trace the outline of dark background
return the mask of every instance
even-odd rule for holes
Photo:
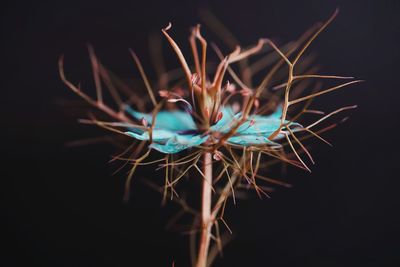
[[[293,189],[278,189],[271,199],[241,201],[231,212],[229,220],[237,238],[225,248],[225,259],[218,261],[217,266],[400,266],[399,223],[399,168],[397,144],[399,125],[399,103],[400,89],[398,75],[400,20],[400,1],[391,0],[367,1],[164,1],[29,1],[2,3],[1,20],[1,87],[2,131],[7,137],[2,138],[1,199],[1,241],[5,246],[0,253],[0,266],[171,266],[173,259],[177,267],[188,266],[187,237],[165,230],[164,226],[171,214],[160,206],[160,196],[139,182],[135,183],[131,200],[127,205],[122,202],[124,174],[111,175],[116,166],[106,163],[114,149],[107,145],[92,145],[73,149],[65,147],[65,143],[84,137],[102,136],[101,130],[76,124],[77,112],[61,104],[63,100],[77,99],[60,81],[57,72],[57,58],[64,53],[66,57],[66,70],[73,81],[89,81],[90,71],[85,44],[91,42],[102,60],[117,74],[124,77],[137,74],[127,51],[132,47],[141,56],[147,70],[151,69],[147,52],[147,33],[158,31],[170,21],[174,23],[173,33],[181,44],[185,43],[189,27],[198,22],[197,7],[207,7],[222,20],[245,45],[252,44],[260,37],[278,37],[281,43],[296,38],[315,22],[327,19],[337,6],[341,8],[339,16],[313,45],[312,50],[318,51],[318,60],[324,67],[322,72],[354,76],[366,80],[365,83],[319,98],[318,105],[332,111],[336,107],[358,103],[359,108],[350,112],[350,120],[325,136],[335,144],[333,148],[317,144],[312,151],[317,162],[311,174],[295,172],[289,174]],[[165,46],[164,53],[173,60],[172,51]]]

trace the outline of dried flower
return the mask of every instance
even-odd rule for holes
[[[207,42],[201,34],[199,25],[193,28],[190,38],[194,67],[189,66],[178,45],[168,32],[171,28],[171,23],[162,32],[173,49],[181,65],[186,87],[176,86],[166,90],[172,79],[168,77],[167,72],[160,77],[158,91],[160,98],[159,102],[136,54],[131,51],[132,56],[139,70],[153,107],[151,112],[138,111],[144,107],[143,101],[133,97],[124,102],[112,82],[107,72],[95,56],[92,48],[89,49],[96,87],[97,99],[91,98],[65,78],[62,57],[59,62],[61,78],[67,86],[90,104],[114,119],[114,121],[100,121],[93,117],[82,122],[91,123],[140,141],[135,150],[136,158],[124,158],[132,165],[126,184],[126,199],[129,193],[132,176],[139,165],[160,163],[160,168],[165,168],[164,202],[169,195],[171,199],[178,194],[175,188],[181,178],[193,170],[198,172],[202,182],[201,211],[196,211],[189,207],[183,199],[176,201],[182,205],[184,211],[193,214],[200,233],[197,257],[192,261],[196,267],[204,267],[211,263],[213,259],[209,254],[212,235],[215,242],[213,250],[221,250],[225,235],[220,234],[219,222],[223,223],[230,233],[231,230],[223,218],[225,204],[229,196],[235,198],[235,192],[244,188],[253,188],[259,196],[267,196],[271,188],[259,184],[260,182],[288,186],[286,183],[261,175],[258,171],[267,169],[269,162],[263,163],[263,157],[271,157],[309,171],[302,154],[303,152],[313,164],[313,158],[301,141],[306,138],[315,137],[327,143],[319,134],[335,126],[331,125],[318,131],[314,131],[315,127],[331,116],[345,110],[355,108],[355,106],[343,107],[319,118],[306,126],[297,121],[305,113],[324,114],[320,111],[308,109],[311,99],[361,81],[355,80],[334,86],[324,90],[319,90],[320,82],[314,88],[319,91],[303,96],[299,96],[305,87],[304,82],[314,78],[321,79],[353,79],[352,77],[312,74],[298,74],[306,67],[294,68],[302,64],[300,60],[311,43],[337,15],[337,10],[326,23],[314,26],[296,41],[288,44],[280,49],[270,39],[261,39],[253,47],[243,50],[238,46],[225,57],[215,45],[214,50],[221,59],[211,76],[207,66]],[[268,51],[267,55],[252,65],[243,64],[239,76],[231,66],[235,63],[242,63],[252,56],[262,53]],[[120,110],[113,110],[103,102],[102,91],[102,83],[106,85]],[[258,86],[252,86],[252,77],[270,63],[274,63],[267,74]],[[165,154],[160,160],[145,162],[152,149]],[[291,118],[288,114],[289,108],[300,103],[305,103],[301,111]],[[286,65],[289,69],[285,82],[276,84],[280,79],[276,78]],[[220,171],[213,173],[213,167],[217,163]],[[136,101],[136,109],[131,105],[129,101]],[[197,167],[202,158],[203,168]],[[201,53],[198,52],[198,42],[201,47]],[[228,74],[232,81],[226,81]],[[117,158],[123,158],[124,152]],[[142,156],[137,156],[144,149]]]

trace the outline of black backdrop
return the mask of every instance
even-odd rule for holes
[[[72,149],[66,148],[65,143],[82,137],[99,136],[101,130],[76,124],[77,112],[61,104],[63,100],[77,99],[62,85],[57,74],[57,57],[64,52],[66,57],[67,71],[73,80],[89,80],[90,73],[85,44],[91,42],[104,63],[121,76],[137,75],[126,49],[133,48],[141,55],[147,69],[151,69],[147,52],[147,33],[158,31],[170,21],[174,22],[174,33],[180,43],[186,41],[189,26],[198,22],[197,7],[208,7],[227,25],[244,44],[254,43],[258,37],[276,37],[283,42],[297,37],[315,22],[327,19],[338,5],[341,9],[338,18],[313,46],[326,73],[352,75],[368,82],[319,98],[319,105],[329,110],[339,106],[358,104],[359,108],[351,112],[350,120],[325,136],[335,144],[333,148],[318,144],[312,149],[317,162],[311,175],[294,172],[290,178],[294,188],[278,190],[271,199],[241,201],[231,212],[230,223],[237,237],[225,250],[225,257],[215,266],[400,266],[399,223],[399,172],[397,142],[399,126],[399,87],[398,74],[400,19],[400,2],[395,0],[369,1],[201,1],[194,2],[176,1],[101,1],[32,1],[3,3],[1,14],[2,57],[1,66],[2,132],[8,134],[2,141],[1,189],[2,193],[1,228],[4,232],[0,237],[5,246],[0,253],[1,266],[170,266],[175,259],[175,266],[188,266],[188,254],[186,237],[165,230],[164,226],[170,213],[160,208],[160,196],[139,182],[135,184],[131,201],[127,204],[121,203],[124,174],[111,176],[116,166],[106,164],[113,149],[106,145],[95,145]],[[172,51],[165,47],[165,51],[173,61]]]

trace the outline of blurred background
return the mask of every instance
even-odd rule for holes
[[[190,27],[200,22],[199,9],[208,9],[224,23],[244,46],[255,43],[259,37],[271,37],[279,44],[295,39],[316,22],[325,20],[340,6],[339,16],[310,48],[317,53],[317,61],[322,67],[321,73],[354,76],[367,81],[319,98],[316,106],[328,110],[347,105],[358,104],[359,108],[347,113],[349,120],[324,136],[334,144],[333,148],[315,142],[312,150],[316,163],[311,174],[289,170],[287,179],[295,186],[290,189],[277,188],[270,199],[258,200],[256,195],[240,202],[229,210],[228,220],[236,238],[224,249],[224,258],[216,261],[217,266],[400,266],[399,224],[400,220],[398,135],[400,110],[398,102],[400,94],[398,74],[400,23],[400,1],[393,0],[369,1],[178,1],[15,1],[3,2],[1,13],[1,86],[2,132],[7,135],[2,139],[1,198],[1,241],[5,246],[0,253],[1,266],[171,266],[174,260],[176,267],[189,266],[188,237],[164,228],[173,211],[173,204],[160,209],[161,196],[139,181],[134,183],[130,203],[122,203],[124,173],[112,174],[118,166],[107,164],[114,147],[100,144],[71,148],[65,144],[83,138],[104,136],[104,132],[94,127],[79,125],[77,119],[85,116],[64,103],[79,100],[59,81],[57,59],[64,53],[66,73],[75,82],[80,81],[92,90],[90,65],[86,48],[86,43],[91,43],[104,64],[120,77],[139,76],[127,50],[132,47],[140,57],[150,75],[154,75],[148,50],[149,33],[157,33],[171,21],[174,35],[185,51],[190,51],[186,42]],[[164,42],[163,52],[168,63],[178,66],[172,51]],[[141,171],[138,176],[152,179],[158,175]],[[218,42],[217,36],[205,28],[203,34]]]

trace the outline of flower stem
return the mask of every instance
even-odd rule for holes
[[[196,267],[206,267],[209,249],[211,234],[211,225],[212,227],[211,218],[212,190],[212,154],[208,152],[204,154],[204,158],[203,165],[204,178],[202,181],[201,217],[201,232],[199,242],[198,258],[197,259]]]

